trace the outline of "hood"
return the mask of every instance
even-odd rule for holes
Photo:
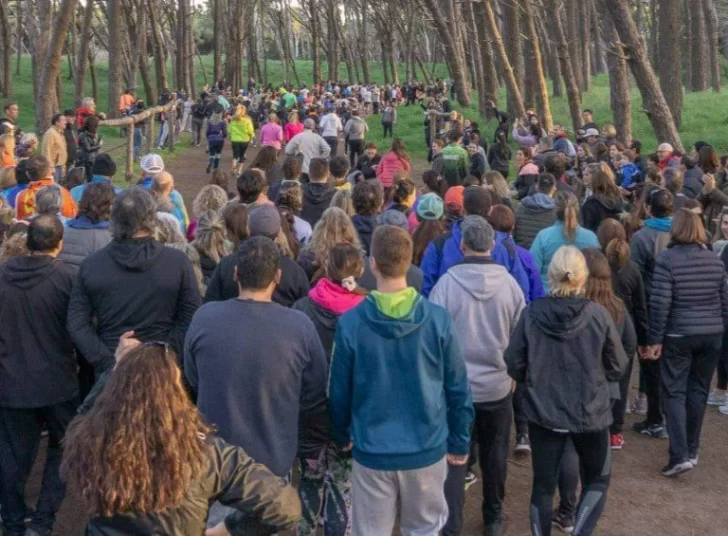
[[[520,203],[527,209],[537,211],[553,210],[555,206],[553,198],[545,194],[539,193],[524,198]]]
[[[66,226],[71,228],[78,229],[110,229],[110,221],[94,221],[89,218],[85,216],[79,216],[78,218],[71,220],[67,221]]]
[[[619,199],[603,199],[594,195],[587,200],[587,202],[596,202],[600,204],[605,208],[610,211],[614,212],[621,211],[622,207],[622,201]]]
[[[22,256],[10,258],[3,266],[3,278],[10,284],[16,287],[24,289],[28,289],[41,283],[53,274],[55,260],[53,257],[45,255],[36,255],[32,256]]]
[[[163,245],[151,238],[143,238],[141,239],[133,239],[114,241],[106,248],[113,260],[122,268],[129,271],[140,272],[145,271],[151,267],[164,249]]]
[[[333,190],[329,184],[313,183],[308,183],[303,185],[302,189],[303,191],[303,198],[313,205],[329,204]]]
[[[309,292],[309,299],[316,305],[337,316],[356,306],[364,300],[364,296],[356,294],[334,283],[328,279],[322,278],[317,283]]]
[[[582,313],[590,302],[583,298],[549,298],[532,301],[529,307],[530,318],[539,328],[543,333],[560,340],[571,340],[583,329],[589,320],[589,316]]]
[[[665,232],[670,232],[672,223],[672,217],[665,217],[663,218],[649,218],[644,221],[644,226],[660,231]]]
[[[466,257],[462,262],[452,267],[448,272],[452,278],[460,287],[477,301],[487,301],[504,288],[510,275],[504,267],[487,257]]]
[[[418,329],[428,318],[430,313],[421,295],[417,294],[409,311],[399,318],[394,318],[384,313],[380,310],[375,297],[376,293],[370,293],[363,302],[362,307],[362,313],[363,321],[380,336],[389,339],[398,339],[406,336]]]
[[[351,218],[354,226],[358,233],[366,235],[371,235],[374,231],[376,227],[376,216],[365,216],[355,215]]]

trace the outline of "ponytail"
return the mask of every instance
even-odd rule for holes
[[[630,249],[626,240],[622,238],[613,238],[607,245],[605,249],[605,254],[611,268],[615,273],[621,271],[626,265],[629,259]]]
[[[557,219],[563,222],[564,226],[564,235],[570,243],[574,243],[578,224],[578,202],[575,196],[569,192],[558,192],[554,198],[555,203]]]

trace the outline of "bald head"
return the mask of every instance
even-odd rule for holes
[[[174,180],[173,176],[168,172],[164,171],[157,174],[154,178],[152,182],[151,190],[155,193],[159,194],[166,197],[171,193],[174,188]]]
[[[26,244],[28,249],[31,253],[41,253],[55,257],[61,249],[64,231],[63,225],[56,215],[40,215],[33,219],[29,225]]]

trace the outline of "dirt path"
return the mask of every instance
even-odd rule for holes
[[[699,467],[677,479],[665,479],[658,472],[667,461],[668,441],[645,438],[631,431],[631,424],[637,420],[637,416],[626,416],[626,448],[613,454],[612,482],[606,509],[596,534],[602,536],[728,536],[728,509],[725,504],[728,493],[728,416],[722,416],[713,408],[709,408],[705,421]],[[530,461],[510,458],[505,511],[507,536],[525,536],[529,535],[528,508],[531,485]],[[202,147],[184,150],[168,167],[175,177],[176,187],[183,195],[189,207],[200,188],[208,182],[206,153]],[[59,513],[54,534],[60,536],[80,535],[83,531],[84,515],[77,501],[69,495]],[[468,490],[463,536],[480,536],[483,530],[480,509],[482,497],[480,482]],[[29,487],[30,497],[36,497],[41,475],[36,465]],[[231,157],[228,143],[221,162],[222,169],[230,170]],[[427,164],[415,161],[415,175],[419,176]],[[249,162],[255,157],[256,150],[250,149]],[[233,192],[235,186],[232,178],[229,186]]]

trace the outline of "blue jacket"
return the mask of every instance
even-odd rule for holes
[[[641,174],[639,169],[634,163],[629,163],[619,169],[618,174],[619,185],[623,188],[628,188],[639,182]]]
[[[182,195],[175,189],[173,189],[169,198],[173,206],[173,210],[172,213],[179,222],[181,230],[183,235],[186,235],[188,224],[189,226],[189,219]],[[141,186],[148,190],[151,189],[153,180],[151,177],[147,177],[142,180]]]
[[[516,245],[516,249],[519,258],[527,274],[529,283],[529,293],[526,297],[527,302],[533,301],[545,296],[545,292],[541,281],[539,268],[536,263],[530,251],[520,246]]]
[[[112,182],[108,177],[98,175],[94,175],[90,182],[86,184],[82,184],[72,188],[70,192],[71,196],[76,203],[80,203],[83,194],[88,184],[96,182]],[[117,195],[123,190],[119,187],[112,184]]]
[[[474,413],[464,360],[449,313],[442,308],[418,296],[409,312],[397,320],[379,311],[372,295],[340,317],[336,331],[329,380],[329,412],[331,433],[339,445],[353,444],[353,458],[360,464],[372,469],[389,471],[414,469],[429,466],[443,458],[446,453],[463,455],[469,452],[470,428]]]
[[[424,280],[422,293],[426,298],[438,280],[449,268],[462,260],[463,255],[460,249],[461,237],[460,220],[453,225],[450,232],[436,239],[427,247],[420,267],[423,272]],[[501,238],[496,240],[491,256],[492,260],[505,267],[517,282],[522,290],[527,301],[530,294],[528,276],[515,249],[515,245],[509,236],[504,244],[505,234],[501,233]]]
[[[566,245],[573,245],[580,249],[591,248],[599,248],[599,243],[595,233],[580,226],[577,226],[574,243],[570,243],[564,233],[564,225],[563,221],[557,220],[553,225],[539,232],[531,246],[530,251],[539,270],[544,291],[549,293],[548,276],[548,269],[552,258],[559,248]]]
[[[209,143],[218,142],[223,142],[227,136],[227,123],[224,121],[218,124],[213,124],[208,121],[206,133],[206,137]]]
[[[3,191],[3,196],[11,207],[15,208],[16,203],[16,199],[19,193],[27,188],[29,184],[18,184],[10,188],[4,192]]]

